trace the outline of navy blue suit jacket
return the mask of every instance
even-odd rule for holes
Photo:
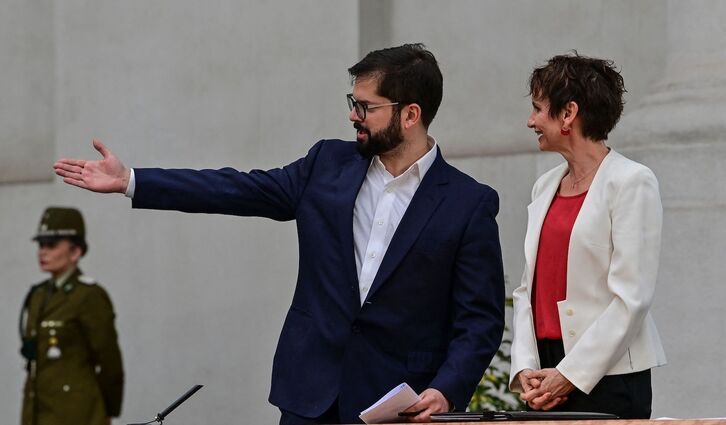
[[[352,228],[354,203],[369,166],[351,141],[328,140],[317,143],[304,157],[280,169],[245,173],[228,168],[217,170],[187,170],[135,169],[136,187],[133,203],[134,208],[169,209],[197,213],[212,213],[266,217],[276,220],[296,220],[299,240],[299,272],[294,297],[283,326],[274,359],[270,402],[281,408],[305,417],[316,417],[326,411],[337,398],[342,423],[359,422],[358,414],[397,384],[406,382],[419,392],[429,387],[438,389],[460,409],[464,409],[482,375],[500,345],[504,324],[504,282],[497,225],[498,197],[493,189],[476,181],[446,163],[439,152],[401,220],[363,305],[360,304]]]

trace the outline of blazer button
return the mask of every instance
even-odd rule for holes
[[[573,330],[570,330],[568,333],[568,334],[570,337],[574,337],[576,334],[577,333]]]
[[[69,392],[70,390],[70,386],[68,385],[63,385],[62,390],[65,392]]]
[[[352,332],[355,334],[359,334],[361,331],[359,326],[355,325],[354,324],[351,328]]]
[[[572,309],[567,309],[566,311],[566,315],[568,316],[572,316],[574,313]]]

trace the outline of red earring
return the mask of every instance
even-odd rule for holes
[[[561,128],[560,133],[564,136],[569,136],[571,133],[570,129]]]

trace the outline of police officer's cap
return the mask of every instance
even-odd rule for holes
[[[79,210],[74,208],[60,207],[48,207],[44,212],[38,227],[37,233],[33,238],[33,240],[66,238],[76,240],[85,243],[85,227],[83,218]]]

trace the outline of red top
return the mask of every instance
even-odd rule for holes
[[[533,311],[535,323],[535,331],[538,340],[547,339],[562,339],[557,302],[566,299],[568,248],[572,229],[587,192],[572,196],[563,196],[556,194],[552,202],[542,225],[535,267]]]

